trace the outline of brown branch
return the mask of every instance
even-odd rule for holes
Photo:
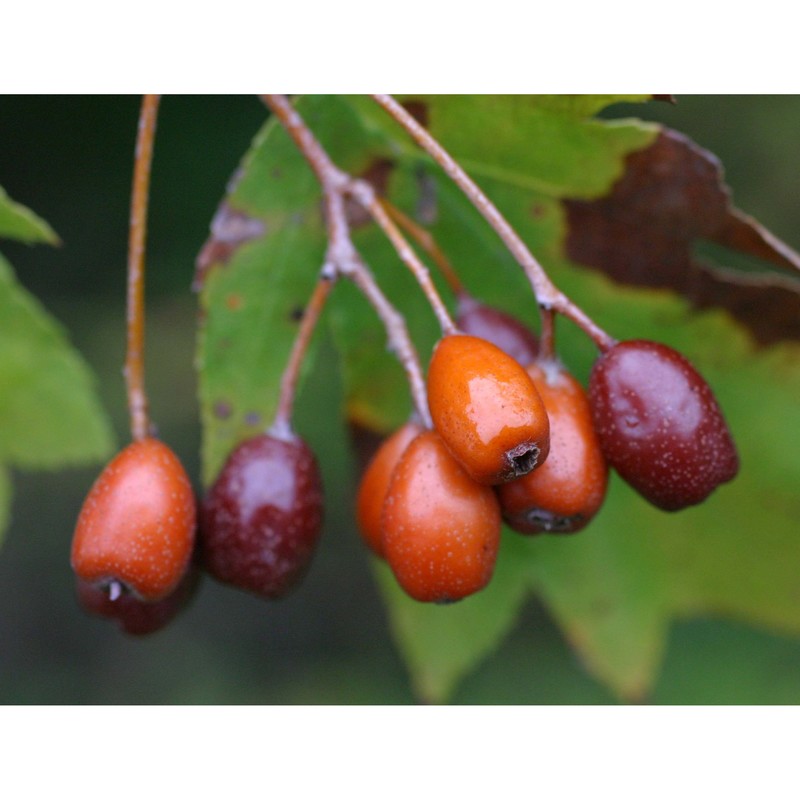
[[[394,220],[430,257],[437,267],[452,291],[457,297],[466,294],[464,286],[448,258],[441,249],[432,234],[425,228],[417,223],[384,197],[380,198],[379,203]]]
[[[375,310],[384,325],[390,348],[396,355],[405,371],[416,412],[426,426],[431,427],[424,379],[418,355],[408,332],[404,317],[395,309],[375,281],[373,275],[361,258],[352,242],[343,199],[352,187],[353,179],[337,168],[286,97],[282,95],[263,95],[262,100],[272,111],[284,127],[314,172],[322,188],[328,234],[328,245],[324,270],[349,279],[359,288]]]
[[[152,157],[160,96],[156,95],[144,95],[141,106],[136,144],[130,217],[127,274],[127,344],[124,371],[126,382],[132,439],[137,441],[147,437],[150,433],[147,396],[144,385],[144,295],[147,212]]]
[[[592,339],[599,349],[606,350],[614,344],[615,340],[603,330],[551,282],[545,271],[512,227],[477,185],[429,132],[423,127],[398,103],[389,95],[373,95],[374,100],[403,127],[422,149],[426,151],[468,198],[495,231],[524,271],[532,287],[539,305],[544,309],[552,309],[572,320]]]
[[[279,438],[292,438],[291,419],[301,367],[317,324],[336,277],[331,271],[323,267],[318,280],[303,313],[299,328],[294,340],[287,365],[281,377],[279,397],[274,418],[268,432]]]

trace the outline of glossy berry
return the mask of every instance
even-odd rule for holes
[[[522,366],[496,346],[480,338],[462,334],[454,334],[443,337],[436,346],[429,367],[427,389],[428,401],[434,425],[450,451],[475,481],[489,485],[499,484],[525,474],[544,462],[549,448],[549,424],[543,403],[530,377]]]
[[[190,567],[178,585],[170,594],[158,601],[148,603],[139,599],[119,586],[111,590],[112,587],[89,583],[77,578],[76,588],[78,600],[83,609],[89,613],[113,620],[126,633],[137,636],[151,634],[163,628],[181,611],[185,608],[194,596],[199,580],[199,571],[195,568]]]
[[[81,580],[97,585],[120,584],[138,598],[148,602],[160,601],[174,590],[186,572],[195,542],[196,500],[188,477],[174,451],[157,439],[147,438],[128,445],[108,464],[91,489],[80,512],[72,542],[71,561],[74,571]]]
[[[280,598],[299,583],[309,568],[321,531],[323,516],[323,491],[318,466],[312,451],[302,439],[292,434],[284,438],[263,434],[244,441],[233,451],[201,504],[200,523],[202,565],[218,580],[267,598]]]
[[[412,421],[405,424],[384,441],[370,462],[361,479],[357,496],[356,509],[358,527],[363,540],[375,555],[383,557],[381,526],[382,509],[393,471],[409,443],[423,430],[419,424]]]
[[[496,560],[500,539],[501,517],[498,503],[492,488],[475,483],[449,453],[436,431],[426,431],[409,443],[394,471],[384,505],[382,522],[384,555],[401,587],[413,598],[420,601],[443,603],[459,600],[483,588],[490,580]]]
[[[595,432],[588,398],[581,384],[559,364],[552,362],[530,364],[527,369],[543,400],[550,422],[550,450],[546,462],[534,471],[516,480],[498,487],[498,493],[504,517],[511,528],[522,533],[570,533],[583,529],[602,505],[607,488],[608,468]]]
[[[466,334],[489,341],[524,366],[534,361],[538,355],[538,339],[532,331],[517,319],[498,309],[480,302],[466,293],[461,293],[458,298],[458,307],[455,322],[459,330]]]
[[[594,365],[590,382],[590,397],[596,429],[604,452],[609,462],[631,486],[657,507],[671,512],[701,502],[719,485],[732,479],[738,471],[738,455],[728,427],[711,389],[685,357],[663,344],[641,340],[619,342],[602,355]]]

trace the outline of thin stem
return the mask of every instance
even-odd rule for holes
[[[541,308],[541,327],[539,339],[539,356],[542,360],[551,361],[555,358],[555,314],[552,308]]]
[[[144,304],[145,254],[147,223],[147,212],[153,149],[160,97],[156,95],[144,95],[141,105],[136,143],[129,232],[127,294],[127,347],[124,371],[126,382],[132,439],[136,441],[146,438],[150,432],[147,397],[144,385],[144,333],[145,319]]]
[[[443,336],[457,332],[456,326],[430,277],[429,272],[378,199],[372,187],[364,181],[353,180],[348,187],[348,193],[361,203],[390,241],[400,258],[413,274],[428,299],[440,325]]]
[[[437,267],[452,291],[457,296],[465,294],[465,289],[459,277],[455,271],[450,261],[438,245],[435,239],[429,231],[417,223],[384,197],[378,201],[383,208],[402,229],[406,231],[430,257]]]
[[[337,168],[286,97],[281,95],[263,95],[262,100],[273,112],[285,128],[303,156],[309,164],[322,187],[328,236],[328,246],[323,274],[340,275],[349,279],[358,287],[376,311],[385,328],[390,347],[404,368],[417,414],[427,427],[432,427],[428,408],[425,385],[420,361],[403,317],[384,295],[353,245],[344,204],[344,193],[353,180]]]
[[[494,205],[461,167],[433,137],[398,103],[389,95],[372,95],[376,102],[389,113],[436,162],[448,176],[462,191],[492,227],[525,272],[541,308],[551,308],[569,318],[583,330],[601,350],[606,350],[616,342],[552,283],[543,268],[531,253],[513,228]]]
[[[277,407],[273,422],[268,431],[274,435],[286,438],[292,435],[291,419],[301,367],[320,316],[335,280],[335,276],[324,267],[306,306],[290,352],[289,359],[281,377],[279,396]]]

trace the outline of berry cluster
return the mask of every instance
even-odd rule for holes
[[[317,548],[323,522],[323,491],[317,460],[291,424],[294,395],[304,355],[333,282],[341,276],[353,280],[381,317],[391,346],[405,367],[416,415],[383,443],[362,477],[356,504],[357,524],[368,549],[388,563],[402,588],[415,600],[439,603],[455,602],[484,588],[492,576],[500,544],[502,522],[521,534],[567,534],[583,530],[603,505],[610,467],[655,506],[670,512],[698,503],[737,473],[739,456],[712,390],[684,357],[664,345],[642,340],[615,342],[558,291],[496,213],[488,217],[531,278],[542,314],[541,341],[518,321],[470,296],[429,234],[362,183],[339,172],[284,96],[266,95],[266,100],[313,168],[322,186],[330,243],[317,285],[304,311],[282,380],[274,420],[265,432],[237,444],[199,505],[187,476],[175,453],[151,435],[142,375],[144,214],[158,98],[146,96],[140,120],[130,234],[127,379],[133,441],[108,465],[92,487],[80,513],[71,548],[79,600],[87,611],[115,620],[129,634],[151,633],[166,624],[193,596],[200,573],[270,600],[283,597],[303,580]],[[423,290],[443,329],[425,376],[403,319],[383,294],[350,239],[346,200],[357,201],[384,232]],[[600,351],[586,392],[554,354],[554,313],[566,314],[592,338]],[[464,173],[392,99],[375,96],[484,211],[490,203]],[[436,259],[457,300],[458,313],[454,321],[400,227]]]
[[[491,577],[499,546],[501,519],[520,534],[573,533],[583,529],[599,510],[605,497],[610,465],[650,503],[672,512],[703,501],[717,486],[735,477],[739,459],[728,428],[709,386],[683,356],[665,345],[643,340],[615,342],[595,361],[588,393],[557,359],[539,355],[537,339],[511,317],[473,300],[460,306],[459,331],[440,339],[430,362],[427,385],[433,430],[410,421],[384,442],[363,474],[356,505],[360,534],[372,552],[386,560],[403,589],[416,600],[442,603],[458,600],[484,587]]]

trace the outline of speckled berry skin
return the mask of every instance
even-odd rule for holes
[[[266,433],[242,442],[231,454],[201,504],[200,521],[200,545],[201,561],[206,570],[220,581],[269,599],[282,597],[299,583],[308,570],[321,533],[323,518],[323,488],[316,459],[307,444],[294,434],[281,439]]]
[[[79,604],[88,613],[112,620],[126,633],[133,636],[142,636],[151,634],[163,628],[170,622],[189,604],[197,589],[200,575],[199,570],[190,567],[175,589],[166,597],[154,602],[144,602],[128,592],[124,592],[112,600],[107,587],[77,579],[76,590]]]
[[[492,488],[475,483],[453,457],[435,431],[425,431],[409,444],[394,471],[383,509],[382,525],[384,555],[400,586],[414,599],[424,602],[446,603],[459,600],[482,589],[492,576],[500,542],[501,518],[499,505]]]
[[[596,431],[608,461],[630,485],[655,506],[667,511],[674,511],[702,502],[716,487],[734,478],[738,471],[739,459],[730,431],[710,387],[684,356],[665,345],[645,340],[629,340],[614,345],[595,362],[590,379],[590,399]]]
[[[538,340],[535,334],[518,320],[497,308],[482,303],[469,295],[461,294],[458,299],[458,311],[455,322],[459,330],[466,334],[480,338],[490,342],[502,350],[523,366],[533,362],[538,354]]]
[[[423,431],[422,426],[411,420],[397,430],[383,442],[365,470],[360,482],[356,502],[356,515],[358,527],[363,540],[376,556],[383,557],[383,551],[381,525],[382,510],[393,472],[402,455],[410,442]]]
[[[186,572],[195,542],[196,500],[190,481],[178,458],[170,448],[155,438],[146,438],[128,445],[108,464],[92,487],[82,507],[72,541],[71,564],[77,576],[88,583],[104,585],[117,580],[139,599],[149,602],[161,600],[174,590]]]
[[[488,341],[464,334],[452,334],[441,338],[434,350],[428,371],[427,390],[428,401],[434,425],[452,454],[475,481],[487,485],[496,485],[521,476],[544,462],[549,449],[549,421],[542,401],[530,377],[519,363]]]
[[[534,471],[516,480],[498,487],[498,493],[504,518],[511,528],[523,534],[546,533],[572,533],[583,529],[601,507],[606,493],[608,477],[608,467],[595,432],[588,397],[579,382],[559,363],[547,361],[529,365],[527,369],[543,400],[550,422],[550,450],[546,462]]]

